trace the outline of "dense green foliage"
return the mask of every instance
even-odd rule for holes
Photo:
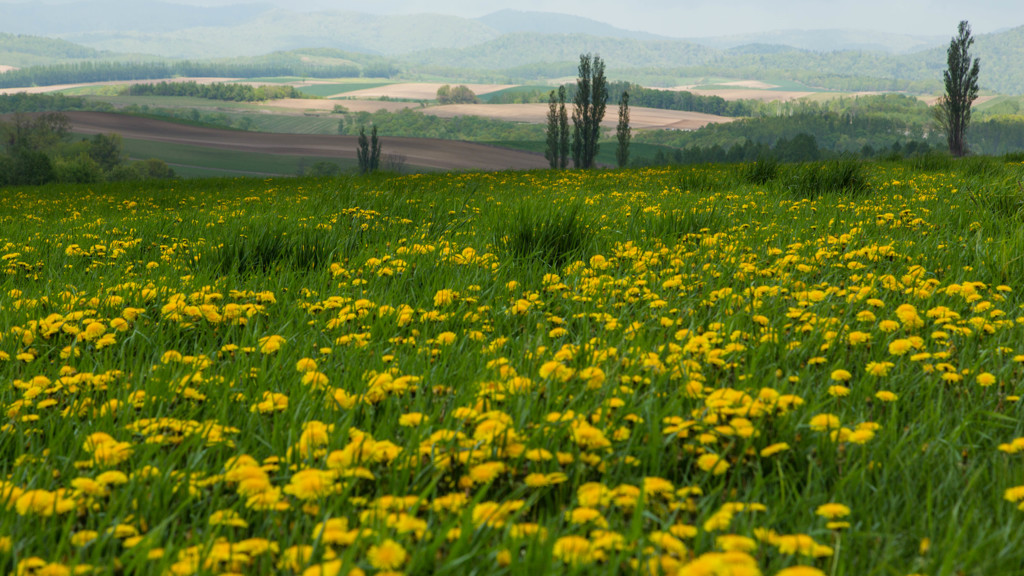
[[[170,78],[174,76],[251,78],[258,77],[293,76],[317,78],[351,78],[356,77],[385,78],[397,75],[398,69],[391,60],[379,56],[359,54],[329,49],[304,49],[290,52],[277,52],[257,57],[211,60],[121,61],[89,61],[33,66],[0,74],[0,88],[95,82]]]
[[[221,83],[201,84],[195,81],[182,82],[139,83],[126,87],[122,90],[122,95],[146,96],[146,95],[194,97],[219,100],[249,102],[285,98],[301,98],[305,96],[302,92],[290,85],[268,85],[254,86],[249,84],[235,83]]]
[[[96,134],[91,138],[74,142],[70,138],[70,123],[64,114],[56,111],[30,115],[18,113],[11,116],[9,122],[0,122],[0,185],[38,185],[56,182],[71,183],[83,183],[175,177],[174,171],[164,161],[153,159],[131,163],[123,156],[121,137],[115,134]]]
[[[438,88],[436,95],[437,102],[442,105],[451,104],[474,104],[480,102],[476,95],[471,89],[464,85],[460,85],[453,87],[447,84]]]
[[[109,111],[114,108],[106,102],[65,95],[60,93],[41,94],[15,93],[13,94],[0,94],[0,114],[61,111],[80,110],[92,110]]]
[[[527,140],[543,141],[545,137],[545,129],[544,125],[518,123],[473,116],[459,116],[449,119],[441,118],[409,109],[396,112],[379,111],[374,113],[364,112],[348,113],[343,130],[343,134],[356,135],[360,126],[373,125],[379,127],[382,134],[390,136],[402,136],[476,141]]]
[[[701,95],[682,90],[662,90],[647,88],[631,82],[610,82],[609,87],[609,98],[614,98],[616,94],[628,91],[630,95],[630,101],[633,106],[660,109],[697,112],[732,117],[742,117],[754,115],[761,105],[757,102],[742,100],[726,100],[722,97]]]
[[[56,61],[78,60],[102,58],[110,54],[60,39],[0,32],[0,62],[6,65],[21,67],[49,63]]]

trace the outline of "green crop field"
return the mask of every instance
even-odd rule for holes
[[[370,89],[393,84],[393,82],[340,82],[342,83],[322,84],[312,84],[299,86],[298,89],[303,93],[319,97],[327,97],[335,95],[359,90]]]
[[[253,178],[4,189],[0,204],[0,572],[23,574],[441,574],[906,575],[1010,575],[1024,572],[1019,540],[1024,526],[1024,199],[1018,185],[1024,166],[987,158],[953,161],[931,157],[915,164],[835,162],[817,164],[290,179]]]
[[[337,134],[339,122],[344,117],[337,115],[308,116],[288,115],[253,114],[244,116],[252,120],[252,126],[254,130],[264,132],[296,134]]]
[[[241,175],[262,176],[284,175],[288,176],[297,174],[317,161],[331,161],[346,169],[356,166],[353,160],[337,158],[309,157],[255,153],[181,144],[128,139],[123,139],[124,152],[133,160],[141,160],[151,158],[158,158],[170,164],[179,175],[187,177],[231,176]]]

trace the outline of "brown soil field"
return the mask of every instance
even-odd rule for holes
[[[68,112],[72,131],[83,134],[117,133],[126,138],[271,154],[330,157],[355,159],[357,144],[356,136],[279,134],[233,131],[186,125],[111,113],[93,112]],[[405,162],[411,166],[444,170],[495,170],[547,168],[548,163],[542,155],[473,143],[447,140],[386,137],[382,139],[382,153],[404,156]]]
[[[445,84],[439,83],[400,83],[380,87],[348,92],[336,95],[337,97],[376,98],[382,97],[420,100],[431,100],[436,98],[437,90]],[[464,84],[477,95],[481,95],[513,87],[516,85],[498,84]],[[457,83],[448,83],[452,86],[460,85]]]
[[[18,68],[13,66],[5,65],[0,65],[0,73],[4,73],[13,70],[18,70]]]
[[[716,83],[717,85],[734,87],[738,89],[741,88],[765,90],[770,90],[779,86],[755,80],[742,80],[744,81],[739,81]],[[699,88],[700,84],[694,84],[696,85],[680,86],[671,89],[676,90],[685,90],[689,91]]]
[[[162,82],[185,82],[192,81],[202,84],[210,84],[220,82],[230,82],[238,79],[232,78],[200,77],[191,78],[189,77],[178,77],[174,78],[143,80],[98,82],[29,87],[10,88],[0,89],[0,94],[28,93],[33,94],[46,93],[88,86],[97,86],[139,84],[150,84]],[[268,83],[248,83],[255,86],[264,85]]]
[[[726,100],[757,100],[766,102],[775,101],[786,101],[793,100],[816,94],[816,92],[804,91],[780,91],[760,89],[745,88],[705,90],[699,89],[695,89],[685,86],[669,88],[667,90],[684,91],[689,91],[696,95],[709,96],[718,96]]]
[[[548,111],[548,104],[465,104],[438,106],[424,108],[421,112],[445,118],[474,115],[508,121],[545,124]],[[712,123],[731,122],[733,118],[699,113],[636,107],[630,107],[630,124],[633,129],[662,129],[693,130]],[[602,126],[614,128],[617,123],[617,107],[609,106]]]
[[[939,100],[940,96],[936,95],[931,95],[933,96],[921,97],[919,99],[929,106],[934,106]],[[978,105],[984,103],[993,99],[998,96],[987,95],[989,96],[980,96],[974,101],[973,105]]]
[[[393,112],[408,108],[419,108],[419,104],[415,102],[404,102],[369,100],[336,100],[314,99],[281,99],[264,102],[260,105],[270,111],[288,114],[302,113],[307,111],[320,112],[331,112],[337,104],[344,107],[350,112],[375,112],[382,109]]]

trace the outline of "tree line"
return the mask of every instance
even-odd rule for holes
[[[121,136],[114,134],[98,134],[88,139],[73,141],[70,136],[70,123],[66,115],[60,112],[47,112],[35,114],[13,114],[8,122],[0,122],[0,185],[40,185],[54,182],[75,183],[89,183],[175,177],[174,170],[158,159],[129,162],[123,152]]]
[[[620,95],[624,92],[629,92],[632,106],[669,110],[696,112],[733,117],[746,117],[758,115],[763,107],[762,103],[750,100],[738,100],[728,101],[721,97],[700,95],[687,91],[668,90],[645,87],[635,83],[620,81],[608,83],[608,104],[616,104]],[[546,90],[535,89],[531,90],[505,91],[486,97],[488,103],[495,104],[528,103],[542,103],[547,101],[550,92]],[[572,100],[575,95],[575,84],[566,85],[568,99]]]
[[[60,93],[42,94],[17,93],[0,95],[0,114],[42,112],[51,112],[77,110],[113,111],[113,107],[110,103],[91,100],[79,97],[69,96]]]
[[[221,83],[203,84],[193,81],[186,82],[166,82],[137,84],[126,87],[121,91],[121,95],[142,96],[177,96],[241,102],[251,102],[287,98],[302,98],[307,97],[294,87],[289,85],[267,85],[256,87],[248,84],[234,83]]]
[[[339,78],[360,77],[364,71],[354,64],[333,64],[327,65],[283,63],[227,63],[186,61],[166,62],[87,62],[25,67],[0,74],[0,88],[32,86],[47,86],[63,84],[158,79],[178,76],[193,77],[257,77],[300,76],[318,78]]]

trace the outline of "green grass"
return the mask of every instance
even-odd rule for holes
[[[262,132],[298,134],[336,134],[341,117],[336,115],[310,116],[259,114],[242,115],[250,119],[254,130]]]
[[[538,91],[546,96],[553,88],[551,85],[523,85],[507,88],[486,94],[477,96],[484,103],[489,103],[496,98],[521,93],[530,93]]]
[[[376,88],[393,84],[393,82],[340,82],[342,83],[320,84],[312,84],[299,86],[298,89],[303,93],[319,97],[328,97],[349,92],[360,90]]]
[[[330,160],[338,163],[347,169],[355,166],[355,162],[348,159],[262,154],[180,144],[128,139],[123,139],[124,151],[133,160],[156,158],[163,160],[173,167],[178,174],[187,177],[227,176],[248,175],[252,176],[275,175],[290,176],[320,160]]]
[[[659,151],[674,152],[676,148],[651,144],[632,142],[630,146],[630,162],[646,162],[653,161]],[[540,153],[544,153],[546,145],[544,141],[483,141],[482,143],[514,149]],[[600,148],[596,160],[599,165],[610,166],[615,166],[617,162],[615,154],[617,144],[616,140],[606,140],[601,142]]]
[[[355,176],[324,179],[238,178],[3,189],[0,194],[0,494],[0,572],[55,572],[118,565],[120,573],[365,573],[453,574],[476,570],[505,575],[711,573],[726,560],[746,574],[1012,576],[1024,567],[1017,543],[1024,521],[1024,263],[1017,164],[974,158],[925,171],[909,162],[864,163],[851,172],[865,187],[796,195],[786,184],[815,170],[822,186],[851,181],[842,165],[781,166],[774,179],[748,184],[746,166]]]

